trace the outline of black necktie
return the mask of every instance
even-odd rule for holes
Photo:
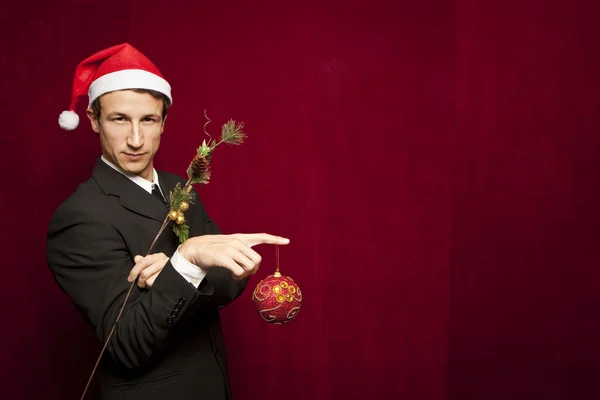
[[[152,195],[157,199],[163,204],[166,206],[167,206],[166,200],[165,200],[160,191],[160,190],[157,185],[154,185],[152,191]]]

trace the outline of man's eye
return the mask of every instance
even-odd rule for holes
[[[117,117],[113,118],[113,121],[121,122],[125,120],[124,117]]]
[[[149,122],[155,122],[154,118],[150,117],[148,117],[144,119],[144,121]]]

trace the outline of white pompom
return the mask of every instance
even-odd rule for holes
[[[60,127],[66,130],[74,130],[79,124],[79,117],[75,112],[71,111],[64,111],[60,114],[59,119],[59,123]]]

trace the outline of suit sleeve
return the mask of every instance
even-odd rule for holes
[[[109,334],[131,285],[126,278],[134,264],[120,235],[112,225],[98,218],[89,211],[78,210],[74,207],[61,207],[51,221],[47,239],[47,260],[57,284],[71,299],[82,315],[94,329],[99,339],[104,342]],[[114,362],[121,368],[140,368],[151,360],[153,355],[158,354],[190,311],[208,302],[212,293],[212,287],[203,284],[197,289],[183,278],[173,267],[169,261],[155,281],[151,290],[144,290],[135,285],[107,349]]]

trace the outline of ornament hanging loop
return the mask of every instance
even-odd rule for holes
[[[274,276],[276,277],[280,277],[281,275],[280,271],[279,270],[279,247],[277,243],[278,243],[278,238],[277,236],[275,245],[276,259],[276,270]]]

